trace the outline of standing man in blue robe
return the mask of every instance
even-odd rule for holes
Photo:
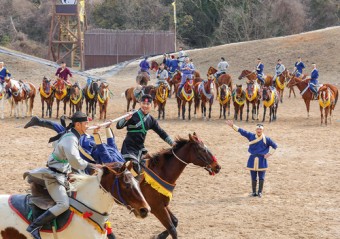
[[[233,124],[234,121],[228,120],[226,124],[235,130],[235,131],[240,133],[243,136],[249,140],[249,145],[248,152],[252,155],[250,155],[248,160],[247,167],[250,171],[252,182],[252,191],[251,196],[255,197],[257,196],[262,197],[264,183],[266,171],[268,167],[267,159],[276,151],[277,145],[273,140],[263,134],[263,130],[264,128],[262,124],[257,124],[256,133],[249,132],[244,130]],[[259,179],[259,187],[258,192],[256,192],[257,182],[257,176]]]
[[[298,57],[297,62],[295,64],[294,68],[295,76],[300,77],[302,74],[303,70],[305,67],[304,63],[302,62],[301,57]]]
[[[314,96],[316,100],[318,96],[318,92],[317,88],[319,84],[318,80],[319,76],[319,72],[318,71],[315,63],[312,63],[313,69],[311,72],[311,79],[309,83],[309,86],[314,95]]]

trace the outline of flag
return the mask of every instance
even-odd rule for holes
[[[175,0],[172,4],[174,11],[174,23],[176,24],[177,23],[176,12],[176,2]]]

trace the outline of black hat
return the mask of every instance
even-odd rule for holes
[[[225,58],[223,57],[221,57],[221,60],[225,61]]]
[[[85,113],[78,111],[77,112],[76,111],[70,119],[72,120],[72,123],[80,122],[84,122],[89,121],[89,119]]]
[[[151,95],[147,94],[143,95],[141,98],[141,102],[151,103],[153,99]]]

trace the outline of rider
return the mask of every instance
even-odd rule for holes
[[[165,64],[163,63],[161,63],[156,75],[157,81],[154,86],[156,87],[156,90],[162,82],[163,83],[168,87],[169,91],[170,89],[170,87],[167,81],[167,80],[169,76],[168,77],[168,72],[165,68]]]
[[[185,58],[186,58],[188,57],[186,53],[183,49],[183,47],[179,47],[178,57],[179,67],[183,66],[181,65],[184,64],[185,60]]]
[[[4,67],[4,62],[0,62],[0,84],[4,84],[6,76],[7,77],[11,77],[11,75],[9,71]],[[7,89],[6,92],[7,94],[7,98],[10,98],[11,97],[11,93],[10,89]]]
[[[256,129],[256,134],[244,130],[233,124],[233,121],[227,120],[227,125],[234,129],[237,133],[238,132],[249,140],[249,145],[248,152],[252,155],[250,155],[248,160],[247,167],[250,171],[251,176],[252,180],[252,192],[251,196],[255,197],[256,196],[262,197],[262,193],[266,171],[268,167],[267,159],[276,151],[277,145],[273,140],[263,134],[263,130],[264,128],[262,124],[257,124]],[[259,178],[259,189],[256,193],[257,182],[257,174]]]
[[[138,111],[131,114],[125,118],[117,122],[116,128],[121,129],[127,126],[127,134],[124,140],[122,147],[121,152],[125,160],[131,160],[133,163],[133,168],[137,176],[140,172],[141,156],[147,152],[145,148],[144,144],[146,136],[148,130],[151,129],[155,132],[166,142],[173,147],[174,143],[170,136],[160,127],[156,119],[149,114],[151,107],[152,98],[149,94],[144,94],[141,99],[140,106],[141,107]]]
[[[305,67],[304,63],[302,61],[300,55],[297,59],[297,63],[296,61],[294,69],[295,75],[295,76],[300,77],[302,74],[303,70]]]
[[[261,82],[263,86],[265,82],[265,81],[263,77],[264,77],[264,64],[262,63],[260,58],[257,58],[257,64],[255,68],[256,74],[257,72],[257,77]]]
[[[313,93],[315,97],[316,100],[318,95],[317,89],[318,84],[319,85],[318,79],[319,75],[319,73],[316,67],[316,64],[314,63],[312,63],[313,69],[311,72],[311,80],[309,82],[309,87],[310,89]]]
[[[140,67],[140,72],[147,72],[147,73],[150,77],[150,71],[149,73],[150,66],[149,62],[146,60],[148,60],[148,56],[146,56],[143,61],[141,61],[139,65]]]
[[[179,68],[179,63],[177,59],[176,60],[174,55],[171,55],[171,59],[169,67],[169,70],[170,78],[172,78],[174,74]]]
[[[61,62],[61,67],[57,69],[56,74],[55,72],[55,76],[57,76],[59,78],[63,79],[68,86],[71,86],[71,83],[69,77],[72,78],[72,74],[70,70],[66,67],[66,63],[65,62]],[[56,83],[57,82],[54,82],[54,86]]]
[[[226,74],[227,70],[227,69],[229,66],[228,62],[226,61],[224,57],[221,57],[221,61],[219,62],[217,67],[218,69],[219,70],[215,73],[214,77],[215,75],[216,79],[218,79],[220,75],[225,74]]]
[[[282,60],[280,59],[278,59],[277,64],[275,68],[275,74],[273,78],[272,79],[272,86],[275,87],[276,82],[276,78],[280,76],[283,72],[284,70],[285,72],[285,67],[282,63]]]
[[[195,69],[193,65],[188,57],[185,58],[185,62],[180,68],[180,69],[182,73],[182,77],[180,85],[178,89],[177,96],[179,97],[181,91],[185,83],[188,78],[191,80]]]
[[[82,135],[79,140],[79,148],[80,156],[85,160],[91,163],[96,163],[98,164],[114,162],[125,162],[116,145],[114,135],[109,125],[106,129],[107,144],[103,143],[98,132],[99,128],[94,130],[93,136],[86,134]],[[48,120],[41,119],[37,116],[33,116],[29,122],[23,127],[28,128],[34,126],[38,126],[43,127],[54,130],[59,134],[63,134],[66,130],[65,123],[65,116],[61,117],[61,124]]]
[[[64,212],[69,209],[69,201],[67,193],[68,186],[67,181],[67,175],[72,172],[72,168],[78,170],[84,170],[88,167],[95,168],[81,158],[79,152],[79,138],[85,133],[88,126],[88,118],[86,114],[78,111],[72,117],[71,129],[62,135],[59,135],[58,141],[54,142],[54,149],[47,162],[47,168],[41,168],[29,171],[29,174],[33,177],[44,180],[46,188],[52,198],[57,203],[50,208],[31,223],[26,230],[32,235],[34,239],[41,239],[39,232],[42,226],[51,221]]]
[[[170,66],[171,59],[169,55],[165,53],[163,55],[163,61],[161,62],[163,62],[165,66],[165,70],[166,68],[168,70]]]

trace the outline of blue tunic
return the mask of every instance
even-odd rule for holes
[[[319,74],[317,69],[314,69],[311,73],[311,78],[310,83],[314,84],[315,85],[319,84],[318,83],[318,80]]]
[[[11,77],[11,75],[7,69],[6,68],[2,68],[0,72],[0,83],[3,83],[4,82],[4,78],[7,76]]]
[[[248,151],[251,155],[250,155],[248,160],[247,167],[249,170],[258,171],[264,171],[268,168],[268,164],[266,159],[264,157],[269,151],[269,150],[271,146],[274,150],[275,149],[277,148],[277,144],[272,140],[270,138],[263,135],[259,137],[255,134],[244,130],[240,128],[238,128],[238,132],[243,136],[245,137],[250,141]]]
[[[181,67],[182,76],[181,85],[182,87],[185,83],[187,78],[190,78],[191,79],[195,69],[192,63],[184,63]],[[188,68],[190,69],[185,69]]]
[[[170,68],[169,71],[171,73],[173,73],[179,68],[178,61],[177,59],[172,59],[174,60],[171,60],[169,67]]]
[[[295,63],[296,71],[296,76],[298,77],[302,74],[303,70],[305,67],[304,63],[301,61],[302,62],[297,62]]]
[[[144,61],[141,61],[139,65],[141,69],[141,71],[148,72],[150,68],[150,66],[147,60],[142,60]]]

